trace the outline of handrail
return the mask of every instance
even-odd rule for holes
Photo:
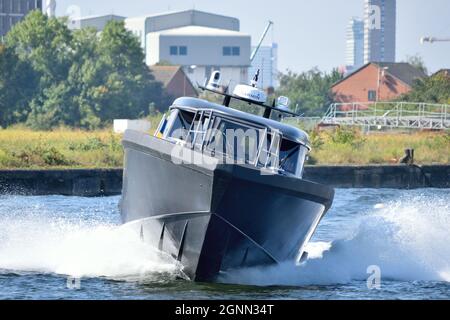
[[[256,158],[253,164],[254,166],[269,169],[268,165],[274,160],[279,162],[279,155],[281,143],[283,137],[282,133],[275,129],[268,127],[264,127],[263,137],[260,138]],[[211,138],[209,131],[216,116],[215,112],[204,110],[197,110],[195,113],[191,124],[186,136],[187,142],[191,144],[190,146],[193,150],[198,146],[202,152],[207,142],[206,140]],[[202,125],[203,119],[210,118],[207,129],[203,131]],[[259,165],[263,152],[267,153],[267,158],[264,165]],[[272,136],[269,148],[267,150],[263,147],[268,141],[268,135]],[[201,143],[197,143],[198,134],[204,134]],[[193,133],[192,141],[188,141]],[[227,154],[223,154],[228,157],[232,155]],[[275,141],[277,141],[277,145],[275,145]]]
[[[400,102],[353,102],[349,103],[332,103],[320,123],[328,124],[349,125],[380,126],[410,128],[450,129],[450,106],[446,104],[428,103]]]

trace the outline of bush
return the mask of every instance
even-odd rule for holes
[[[68,160],[59,150],[52,146],[44,146],[40,145],[33,148],[27,147],[17,153],[13,153],[13,157],[15,157],[18,161],[18,163],[25,167],[29,167],[34,165],[47,166],[67,166],[75,164]]]
[[[51,166],[64,166],[72,164],[66,159],[66,158],[63,154],[54,147],[50,147],[50,148],[43,149],[41,152],[41,156],[45,164]]]
[[[357,140],[359,136],[355,129],[350,129],[339,127],[338,127],[335,132],[331,136],[331,138],[334,143],[341,144],[347,144],[351,145],[355,143]]]
[[[82,151],[88,151],[102,149],[106,147],[108,147],[107,146],[102,140],[97,137],[89,137],[86,142],[76,143],[73,142],[69,144],[69,149],[73,151],[77,150]]]

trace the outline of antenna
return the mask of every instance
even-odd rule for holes
[[[260,73],[260,69],[258,69],[255,74],[251,82],[251,86],[255,88],[256,88],[259,80]]]

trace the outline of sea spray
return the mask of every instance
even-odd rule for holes
[[[441,197],[420,194],[412,196],[408,196],[383,204],[377,204],[370,214],[366,215],[348,237],[330,242],[313,242],[309,244],[308,249],[310,253],[308,262],[299,265],[289,262],[276,266],[232,271],[222,278],[223,282],[266,286],[271,285],[320,285],[343,284],[356,280],[364,281],[368,278],[367,269],[371,266],[379,266],[383,280],[412,281],[450,281],[450,246],[450,195]]]
[[[106,222],[102,219],[90,217],[71,216],[65,213],[56,213],[39,204],[25,210],[14,210],[7,212],[2,211],[0,218],[0,269],[12,271],[50,273],[80,277],[138,278],[164,274],[173,278],[182,276],[181,267],[170,257],[160,252],[141,241],[138,233],[128,225],[122,226],[112,223]]]

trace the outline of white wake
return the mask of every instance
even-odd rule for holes
[[[356,229],[346,237],[331,243],[319,242],[313,242],[308,246],[309,258],[307,262],[297,266],[292,263],[286,263],[278,266],[263,268],[255,268],[233,271],[224,278],[223,282],[257,285],[316,285],[343,284],[355,280],[364,280],[368,278],[367,270],[369,266],[379,266],[381,273],[382,279],[404,281],[450,281],[450,194],[449,197],[441,197],[419,196],[412,198],[404,198],[394,202],[376,205],[371,213],[365,217]]]
[[[0,269],[14,271],[53,273],[78,277],[110,277],[114,278],[131,277],[144,277],[164,274],[175,277],[181,275],[180,268],[171,258],[160,253],[140,240],[139,233],[127,226],[119,226],[105,223],[91,222],[85,220],[75,221],[39,212],[34,214],[27,213],[21,214],[1,215],[0,220]]]

